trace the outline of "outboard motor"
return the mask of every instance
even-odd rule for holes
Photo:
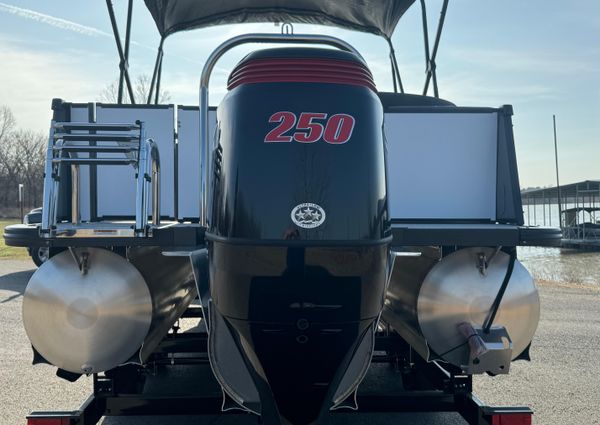
[[[209,350],[212,367],[226,394],[225,409],[234,405],[262,415],[265,423],[310,424],[328,415],[330,409],[353,405],[356,388],[366,373],[373,352],[376,326],[383,305],[388,268],[390,233],[387,208],[382,106],[376,94],[372,76],[364,62],[353,53],[317,48],[280,48],[252,52],[237,65],[228,79],[228,91],[217,111],[218,120],[214,152],[211,217],[208,231],[211,296]]]

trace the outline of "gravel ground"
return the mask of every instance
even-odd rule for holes
[[[560,286],[547,283],[539,286],[541,298],[541,319],[531,350],[532,363],[516,362],[511,365],[511,374],[494,378],[478,377],[475,382],[475,393],[488,403],[502,405],[526,404],[535,410],[535,424],[587,424],[600,424],[600,382],[598,378],[600,371],[600,288],[595,287],[583,288],[579,286]]]
[[[489,404],[506,405],[528,405],[536,411],[534,423],[539,425],[600,424],[600,384],[597,377],[600,373],[598,358],[600,347],[600,289],[560,286],[545,284],[540,286],[542,305],[542,317],[532,349],[532,363],[518,362],[512,364],[510,376],[486,377],[475,378],[475,393]],[[12,425],[25,423],[24,418],[31,410],[75,410],[87,397],[91,390],[91,379],[81,379],[75,383],[68,383],[54,376],[54,368],[46,365],[31,366],[31,349],[21,323],[21,297],[27,281],[33,272],[32,263],[26,260],[0,260],[0,356],[3,360],[0,364],[0,425]],[[334,423],[365,424],[373,425],[395,423],[406,425],[457,425],[466,423],[454,414],[407,414],[379,415],[336,415]],[[105,418],[102,425],[153,424],[236,424],[257,422],[236,416],[204,417]]]
[[[31,260],[0,260],[0,353],[0,425],[24,424],[26,415],[32,410],[74,409],[84,400],[91,390],[91,380],[80,380],[74,384],[70,384],[54,376],[54,368],[47,365],[31,365],[32,351],[21,321],[21,297],[34,266]]]

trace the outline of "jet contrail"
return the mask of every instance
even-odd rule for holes
[[[92,36],[112,37],[112,35],[96,28],[82,25],[74,22],[48,15],[32,10],[18,7],[0,2],[0,12],[5,12],[27,19],[39,22],[62,29],[78,33],[83,35]]]
[[[87,36],[98,37],[106,37],[113,38],[113,34],[100,30],[96,28],[79,24],[78,23],[38,12],[33,10],[19,7],[0,2],[0,12],[4,12],[27,19],[39,22],[61,29],[70,31]],[[131,44],[151,51],[156,53],[156,48],[131,40]],[[195,64],[202,64],[202,63],[183,56],[169,54],[168,56],[176,57]]]

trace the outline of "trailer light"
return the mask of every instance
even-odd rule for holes
[[[528,413],[504,413],[502,414],[496,414],[492,416],[491,425],[532,425],[532,414]]]
[[[62,417],[53,416],[51,417],[27,417],[27,425],[71,425],[72,423],[70,417],[66,417],[62,416]]]

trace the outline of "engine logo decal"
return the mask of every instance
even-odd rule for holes
[[[330,116],[326,113],[302,112],[298,117],[295,113],[288,111],[278,111],[271,115],[268,121],[270,123],[280,123],[264,137],[264,143],[299,142],[297,143],[310,144],[322,140],[329,144],[343,144],[349,141],[352,135],[356,120],[352,115],[344,114],[335,114]]]
[[[291,219],[297,226],[309,229],[318,227],[325,221],[326,215],[324,210],[319,205],[312,203],[303,203],[296,206],[291,212]]]

